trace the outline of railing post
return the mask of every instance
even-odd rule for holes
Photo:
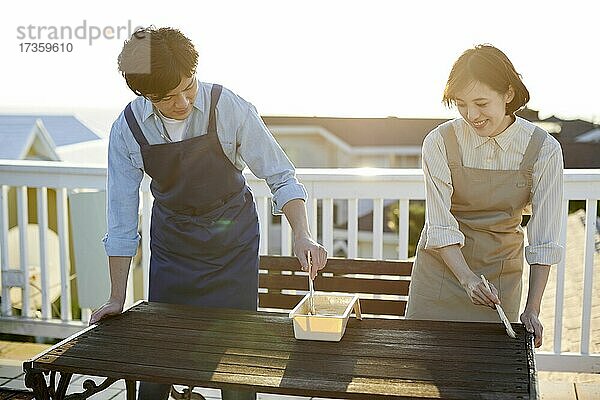
[[[348,250],[348,258],[357,258],[358,254],[358,198],[352,198],[348,200],[348,240],[347,246]]]
[[[581,354],[589,355],[590,349],[591,313],[592,305],[592,294],[593,284],[595,244],[597,205],[597,199],[586,199],[586,214],[585,237],[584,249],[583,298],[583,303],[581,329]]]
[[[69,252],[68,212],[67,207],[67,190],[64,188],[56,188],[56,198],[59,245],[60,262],[61,284],[61,321],[72,321],[70,274],[71,266]]]
[[[333,255],[334,251],[333,244],[333,200],[332,198],[324,198],[322,201],[322,219],[323,245],[327,251],[329,255]]]
[[[555,306],[554,336],[553,347],[554,354],[560,354],[562,351],[562,332],[563,318],[564,300],[565,278],[566,253],[558,264],[556,271],[556,283]],[[562,220],[560,236],[560,243],[566,251],[567,231],[567,225],[569,202],[567,199],[563,199],[562,204]]]
[[[22,280],[21,281],[22,289],[21,293],[22,299],[21,303],[23,316],[31,317],[30,296],[30,276],[28,244],[28,201],[27,186],[21,186],[17,188],[17,208],[19,235],[20,263]]]
[[[8,316],[12,316],[12,305],[10,297],[10,287],[5,282],[9,272],[8,251],[8,201],[8,187],[5,185],[0,185],[0,267],[2,274],[2,282],[0,282],[2,299],[1,306],[1,315]]]
[[[409,214],[409,199],[399,199],[399,221],[398,225],[399,233],[399,259],[404,260],[408,259],[409,235],[409,227],[410,223]]]
[[[266,197],[261,197],[256,200],[257,210],[259,219],[260,235],[259,254],[264,255],[268,254],[269,237],[268,239],[269,231],[269,223],[271,214],[269,204],[269,199]]]
[[[39,259],[40,276],[41,300],[41,311],[43,319],[51,319],[51,306],[49,281],[50,283],[49,271],[47,242],[48,236],[48,218],[47,195],[47,187],[41,187],[37,189],[37,214],[39,233],[39,250],[40,254]]]
[[[373,258],[379,260],[383,259],[383,235],[384,231],[383,220],[384,200],[382,198],[373,199],[373,230],[372,228],[373,236],[372,244],[373,252]]]

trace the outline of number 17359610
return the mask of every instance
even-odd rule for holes
[[[46,42],[23,42],[19,44],[20,51],[23,53],[29,52],[34,53],[58,53],[73,52],[73,44],[69,42],[54,43]]]

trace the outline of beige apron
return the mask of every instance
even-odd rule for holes
[[[440,126],[445,145],[454,190],[451,200],[451,212],[458,222],[460,231],[465,235],[465,244],[461,250],[468,265],[477,276],[483,274],[498,290],[502,306],[511,321],[518,322],[522,283],[523,257],[523,231],[520,225],[524,208],[530,201],[533,167],[546,135],[540,128],[536,128],[530,140],[518,170],[491,170],[463,167],[461,154],[452,123],[448,122]],[[406,318],[433,320],[478,321],[499,321],[496,311],[486,306],[474,305],[452,272],[446,265],[436,249],[424,249],[425,237],[423,231],[418,244],[411,280]]]

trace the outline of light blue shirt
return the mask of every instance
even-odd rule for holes
[[[216,108],[218,138],[225,154],[235,167],[242,171],[247,165],[257,178],[265,179],[273,195],[273,214],[280,214],[283,206],[290,200],[307,198],[306,189],[297,180],[294,167],[274,138],[258,114],[254,106],[224,87]],[[103,240],[107,256],[135,256],[140,237],[138,233],[139,188],[144,174],[144,167],[140,147],[129,129],[123,111],[111,127],[108,153],[107,205],[107,232]],[[132,110],[145,137],[151,145],[166,142],[161,135],[163,127],[157,112],[150,101],[142,97],[138,97],[132,103]],[[207,134],[212,84],[199,82],[199,89],[189,121],[186,138]]]

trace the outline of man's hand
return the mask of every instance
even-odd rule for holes
[[[117,315],[123,312],[123,303],[118,301],[110,300],[103,305],[92,313],[89,323],[90,326],[105,318],[113,315]]]
[[[294,252],[300,263],[303,271],[309,272],[308,252],[311,254],[312,267],[310,270],[311,279],[315,278],[318,271],[324,268],[327,260],[327,252],[324,247],[315,241],[309,236],[304,236],[300,237],[295,237],[293,246]]]
[[[311,279],[315,278],[318,271],[324,268],[327,258],[327,251],[322,246],[312,239],[308,226],[305,204],[302,199],[294,199],[287,202],[282,209],[292,229],[294,239],[293,250],[301,265],[302,270],[310,273]],[[311,254],[312,267],[309,271],[308,253]]]

